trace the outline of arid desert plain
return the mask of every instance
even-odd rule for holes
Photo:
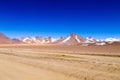
[[[95,45],[87,46],[81,46],[79,45],[75,46],[55,45],[46,44],[42,45],[32,44],[1,44],[0,47],[0,80],[120,80],[120,44],[116,44],[103,46],[93,46]]]

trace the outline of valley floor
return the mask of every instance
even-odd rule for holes
[[[89,47],[71,46],[72,47],[66,46],[46,45],[39,45],[35,46],[35,45],[30,46],[22,45],[23,46],[17,45],[8,45],[10,46],[3,45],[5,46],[0,46],[0,80],[120,80],[120,54],[119,50],[120,46],[115,46],[113,47],[107,46],[103,48],[103,47]],[[106,50],[108,49],[109,51],[107,52]],[[110,50],[110,49],[114,49],[115,50]]]

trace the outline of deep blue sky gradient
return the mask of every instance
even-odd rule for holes
[[[77,33],[84,36],[91,36],[99,38],[111,37],[115,36],[116,37],[120,37],[120,0],[0,0],[0,32],[2,32],[11,37],[11,38],[15,37],[28,36],[50,36],[54,37],[65,36],[71,33]]]

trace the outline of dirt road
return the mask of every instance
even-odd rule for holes
[[[105,56],[97,55],[97,52],[96,55],[90,55],[77,53],[69,52],[58,51],[46,49],[46,50],[37,49],[25,48],[0,48],[0,80],[120,80],[120,57],[118,56]]]

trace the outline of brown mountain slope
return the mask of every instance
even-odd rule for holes
[[[7,36],[2,33],[0,33],[0,44],[10,44],[11,43],[11,39],[7,37]]]

